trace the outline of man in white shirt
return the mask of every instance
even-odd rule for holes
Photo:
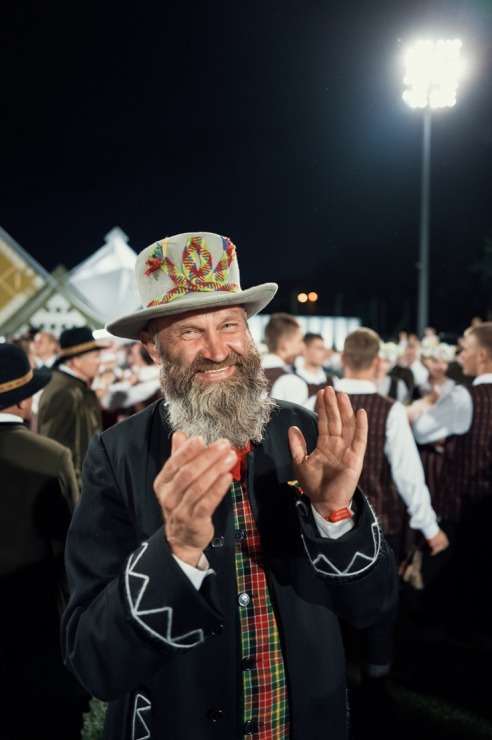
[[[409,527],[422,533],[433,555],[445,549],[449,543],[445,533],[440,529],[425,481],[423,469],[404,406],[400,403],[378,393],[376,382],[380,360],[379,356],[381,340],[377,333],[363,326],[347,335],[342,353],[343,379],[335,379],[335,390],[348,393],[354,410],[364,408],[368,415],[369,440],[361,476],[361,488],[366,491],[380,521],[385,537],[394,550],[398,563],[404,530],[403,502],[408,514]],[[361,641],[363,689],[367,694],[367,701],[376,712],[378,700],[384,702],[385,680],[390,672],[393,648],[393,631],[396,609],[393,615],[361,632]]]
[[[314,396],[328,385],[333,385],[333,378],[326,373],[325,365],[327,354],[327,349],[322,335],[308,332],[303,337],[304,347],[301,354],[296,358],[295,365],[295,371],[308,385],[308,389],[309,397]]]
[[[446,546],[447,542],[437,523],[436,515],[432,507],[419,456],[404,405],[379,394],[375,380],[380,362],[379,352],[380,339],[375,331],[362,327],[347,335],[342,356],[344,375],[342,379],[336,379],[335,390],[349,393],[353,407],[363,406],[358,402],[361,396],[366,408],[370,405],[371,397],[377,398],[381,407],[377,412],[385,420],[383,425],[378,417],[378,427],[371,427],[371,414],[368,410],[369,429],[373,440],[381,428],[382,449],[397,493],[403,500],[409,514],[409,524],[412,529],[421,531],[433,551],[438,552]],[[398,519],[398,513],[401,509],[390,504],[389,499],[380,497],[372,502],[381,521],[386,535],[398,555],[401,533],[402,519]],[[367,480],[374,478],[373,458],[367,454],[364,466]],[[363,476],[360,483],[364,489]]]
[[[398,364],[411,370],[413,375],[415,385],[419,386],[427,381],[428,376],[428,372],[421,360],[421,345],[417,337],[411,337],[408,341],[404,349],[403,355],[399,359]]]
[[[472,608],[481,619],[490,619],[490,606],[484,602],[484,579],[488,579],[488,555],[489,527],[492,505],[491,487],[492,475],[492,322],[483,322],[466,330],[463,338],[460,359],[465,376],[475,376],[471,385],[457,384],[434,404],[424,399],[416,402],[407,408],[412,423],[414,436],[420,445],[445,439],[442,474],[434,504],[449,534],[456,555],[448,570],[448,597],[456,593],[457,569],[466,576],[459,579],[461,592],[460,603]]]
[[[57,360],[60,349],[59,341],[51,332],[44,330],[40,330],[35,335],[32,344],[36,362],[36,367],[51,369]],[[36,432],[36,420],[38,412],[40,398],[42,391],[38,391],[33,397],[32,406],[32,416],[30,424],[30,428]]]
[[[37,367],[52,368],[58,356],[60,349],[59,341],[52,333],[45,330],[40,330],[35,335],[33,341],[33,348],[36,358]]]
[[[271,315],[264,331],[264,341],[269,352],[262,357],[262,365],[269,384],[269,394],[275,399],[297,403],[314,409],[315,398],[309,399],[308,384],[292,370],[296,359],[303,350],[303,332],[296,318],[288,313],[276,313]]]

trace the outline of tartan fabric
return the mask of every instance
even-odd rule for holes
[[[287,685],[280,638],[263,563],[260,539],[246,492],[240,482],[234,480],[231,486],[234,510],[235,530],[245,532],[243,539],[236,539],[235,558],[238,595],[246,593],[252,598],[247,606],[238,606],[239,614],[243,667],[245,659],[254,659],[252,667],[242,671],[243,687],[243,721],[257,723],[257,730],[252,733],[259,740],[288,740],[290,731]]]

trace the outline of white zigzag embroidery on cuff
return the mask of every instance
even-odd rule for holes
[[[317,572],[334,577],[332,578],[351,576],[357,576],[364,572],[378,557],[380,545],[380,532],[378,522],[374,521],[371,525],[374,547],[374,555],[370,556],[360,552],[355,553],[345,569],[341,570],[334,565],[324,554],[320,554],[312,561],[305,539],[304,535],[302,535],[303,543],[307,554],[313,566]],[[353,569],[357,560],[362,560],[365,564],[357,569]],[[320,563],[325,563],[330,569],[319,568]]]
[[[149,728],[143,715],[145,713],[150,713],[151,705],[150,701],[144,696],[138,693],[135,698],[132,726],[132,740],[150,740],[151,736]]]
[[[204,633],[202,629],[193,630],[181,635],[172,635],[173,608],[168,606],[146,610],[139,608],[150,581],[150,577],[135,570],[138,563],[148,546],[148,542],[144,542],[140,549],[129,558],[125,574],[125,590],[133,618],[151,635],[163,642],[179,649],[190,649],[204,641]],[[158,613],[167,614],[167,623],[163,633],[157,632],[146,624],[143,617]],[[141,581],[135,598],[133,597],[130,582],[136,579]]]

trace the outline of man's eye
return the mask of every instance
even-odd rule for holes
[[[195,329],[185,329],[180,332],[181,336],[185,338],[191,338],[199,334],[199,332]]]

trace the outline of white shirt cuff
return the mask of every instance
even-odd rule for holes
[[[178,558],[177,556],[173,555],[176,561],[184,573],[189,579],[195,588],[199,590],[206,576],[207,576],[216,572],[209,567],[209,563],[203,552],[196,567],[191,566]]]
[[[353,517],[345,519],[336,523],[329,522],[312,506],[314,517],[321,536],[331,539],[337,539],[346,533],[352,530],[354,526],[354,522]],[[353,508],[349,507],[351,511]]]

